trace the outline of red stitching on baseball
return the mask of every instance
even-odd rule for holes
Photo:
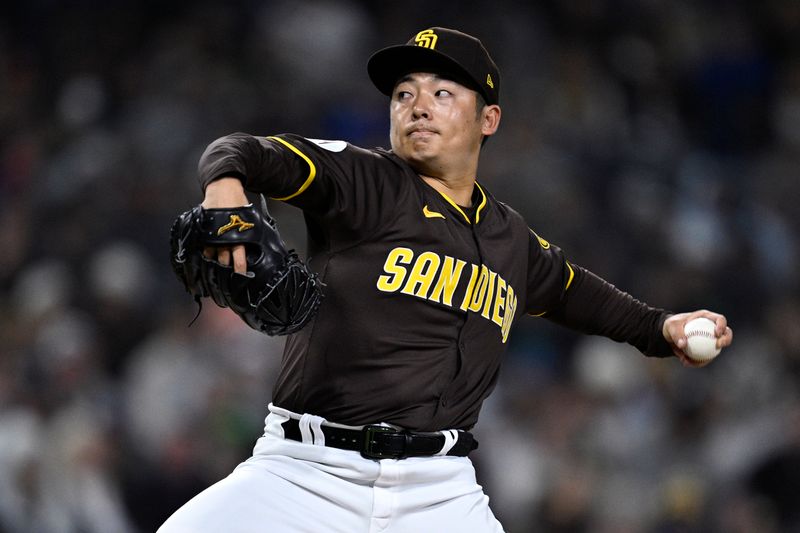
[[[714,339],[717,337],[716,336],[713,332],[709,332],[700,330],[690,330],[686,335],[687,337],[698,336],[705,337],[710,339]]]

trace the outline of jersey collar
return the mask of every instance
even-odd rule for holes
[[[434,189],[463,217],[468,224],[478,224],[480,221],[482,212],[487,203],[487,197],[481,186],[476,181],[475,184],[478,193],[473,193],[473,201],[478,201],[478,206],[475,212],[474,219],[475,217],[474,223],[469,217],[462,207],[460,206],[448,196],[442,192]],[[477,195],[479,199],[475,198]]]

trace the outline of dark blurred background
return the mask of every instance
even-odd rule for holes
[[[369,147],[387,145],[388,101],[371,86],[364,66],[370,53],[433,25],[456,27],[482,38],[502,70],[502,128],[484,149],[479,178],[498,198],[514,206],[537,232],[566,250],[570,258],[651,304],[682,311],[703,307],[726,313],[735,331],[735,344],[705,370],[684,369],[676,360],[645,359],[630,347],[573,333],[529,316],[514,329],[502,378],[476,429],[482,448],[473,456],[493,508],[509,532],[800,532],[800,251],[800,2],[794,0],[731,1],[606,0],[455,2],[282,1],[158,2],[30,0],[3,6],[0,26],[0,533],[152,532],[178,506],[246,458],[262,426],[283,342],[251,332],[231,314],[207,304],[194,326],[187,327],[197,310],[168,267],[168,229],[175,215],[202,200],[194,175],[200,152],[215,138],[235,130],[265,135],[289,131],[312,137],[343,139]],[[291,247],[305,248],[301,214],[283,205],[273,205],[283,233]]]

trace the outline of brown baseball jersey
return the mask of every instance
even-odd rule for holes
[[[225,175],[239,178],[247,189],[302,208],[307,226],[309,265],[323,280],[325,297],[316,318],[301,331],[288,337],[273,399],[274,404],[298,413],[314,413],[334,422],[355,425],[385,422],[413,430],[469,429],[476,423],[481,405],[494,388],[512,326],[525,314],[541,316],[579,331],[630,343],[647,355],[663,357],[673,353],[660,332],[667,313],[640,302],[581,267],[568,261],[561,249],[538,237],[515,210],[497,200],[480,182],[475,186],[471,208],[464,208],[426,183],[407,163],[388,150],[359,148],[341,141],[319,141],[287,133],[267,138],[235,133],[211,143],[200,160],[199,176],[202,186]]]

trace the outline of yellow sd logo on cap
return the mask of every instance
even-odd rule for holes
[[[416,35],[415,40],[418,46],[419,46],[431,49],[435,49],[436,44],[438,37],[432,29],[428,29],[420,32]]]

